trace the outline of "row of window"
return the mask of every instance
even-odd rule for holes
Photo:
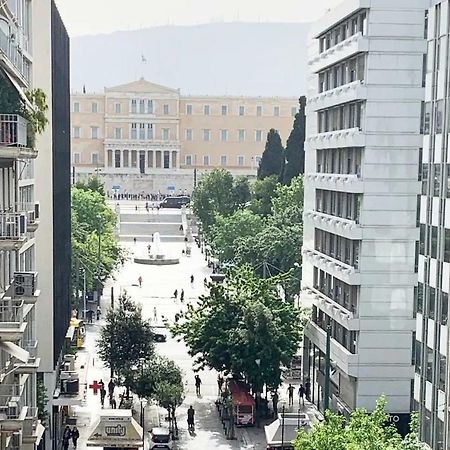
[[[98,113],[98,102],[91,102],[90,107],[90,111],[88,112],[94,113]],[[73,105],[73,112],[76,113],[81,113],[80,102],[74,102]]]
[[[358,224],[360,218],[361,200],[362,196],[361,194],[341,192],[317,189],[316,192],[316,210],[322,213],[354,221]]]
[[[353,267],[356,269],[359,267],[360,241],[356,240],[351,240],[335,234],[324,231],[319,229],[315,229],[315,250]]]
[[[90,129],[90,138],[93,139],[99,139],[100,137],[100,131],[99,127],[95,126],[91,126]],[[72,138],[77,139],[81,138],[81,127],[77,126],[73,127]]]
[[[443,325],[447,325],[448,321],[448,294],[440,289],[429,286],[419,282],[417,287],[416,312],[427,315],[427,317],[436,321]]]
[[[317,149],[316,167],[317,173],[344,174],[355,174],[360,176],[361,174],[362,148],[354,147],[350,147],[348,148],[322,149]]]
[[[164,168],[168,169],[177,166],[177,151],[171,151],[167,150],[163,151],[129,150],[107,150],[107,163],[108,167],[112,167],[119,168],[124,167],[139,168],[141,173],[145,173],[145,168]]]
[[[346,129],[357,128],[362,129],[362,121],[364,109],[364,102],[357,101],[359,102],[351,102],[324,110],[319,111],[318,116],[318,132],[320,133],[329,132]]]
[[[356,355],[357,349],[357,332],[348,330],[315,306],[313,306],[312,317],[312,321],[325,331],[326,331],[328,326],[331,326],[331,337],[351,353]]]
[[[429,135],[430,134],[440,134],[443,132],[444,124],[444,100],[439,100],[434,103],[434,119],[432,124],[431,118],[431,113],[433,109],[433,105],[432,102],[422,102],[422,108],[421,134]]]
[[[225,116],[229,114],[229,105],[221,105],[220,110],[220,115]],[[194,105],[190,104],[186,104],[185,109],[186,115],[190,115],[194,114]],[[237,116],[246,116],[246,109],[244,105],[239,105],[237,111]],[[203,115],[211,115],[211,105],[203,105]],[[274,106],[272,110],[272,115],[276,117],[280,117],[280,106]],[[263,114],[263,106],[257,104],[256,109],[256,116],[260,118]],[[298,107],[291,107],[291,116],[294,117],[298,111]]]
[[[367,34],[367,12],[364,10],[356,13],[344,20],[340,22],[319,37],[319,48],[321,53],[336,45],[350,37],[358,33]]]
[[[230,133],[228,129],[219,130],[219,137],[220,141],[225,142],[229,141],[230,137]],[[247,139],[247,131],[244,129],[238,129],[236,136],[238,142],[245,142]],[[212,129],[202,129],[202,141],[211,141],[212,133]],[[262,142],[264,138],[264,134],[263,130],[254,130],[254,142]],[[186,141],[194,141],[194,130],[190,128],[185,130],[185,137]]]
[[[74,154],[73,152],[72,160],[73,164],[81,164],[82,162],[81,158],[81,154],[77,152],[75,152]],[[99,157],[98,153],[91,153],[91,155],[90,164],[94,165],[98,165],[99,163]]]
[[[197,157],[193,155],[185,155],[185,166],[197,166]],[[234,166],[230,162],[227,155],[221,155],[219,161],[220,166],[229,166],[227,165]],[[241,167],[246,165],[245,156],[239,154],[236,158],[236,162],[237,166]],[[211,166],[211,160],[209,155],[203,155],[201,161],[203,166]],[[252,159],[255,163],[255,167],[258,166],[261,158],[260,156],[252,157]]]
[[[313,278],[314,287],[326,296],[353,313],[357,313],[358,301],[358,295],[359,287],[350,285],[336,278],[324,271],[314,267],[314,280]]]
[[[363,82],[365,78],[365,67],[366,55],[361,54],[326,69],[318,74],[319,86],[319,93],[321,93],[358,80]]]
[[[432,383],[437,382],[438,389],[445,392],[446,378],[446,357],[437,351],[432,349],[425,344],[417,340],[415,342],[414,355],[415,369],[416,373],[422,373],[422,366],[424,370],[423,372],[426,380]],[[435,374],[435,360],[438,360],[439,371],[436,375],[437,380],[433,380],[433,374]]]
[[[422,194],[425,195],[430,194],[436,196],[441,196],[441,186],[443,190],[443,195],[450,199],[450,164],[425,164],[427,163],[421,165],[421,169],[418,177],[422,180]],[[428,185],[429,179],[431,184],[430,189],[428,189]]]
[[[443,257],[443,261],[450,262],[450,230],[448,229],[441,228],[442,232],[439,236],[438,232],[439,228],[435,226],[420,224],[420,233],[419,250],[420,254],[434,258]],[[441,249],[444,248],[444,255],[438,255],[438,249]],[[429,239],[425,239],[427,235]],[[442,247],[442,240],[444,245]]]

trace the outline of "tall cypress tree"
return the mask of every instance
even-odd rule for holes
[[[286,148],[284,155],[286,162],[282,171],[282,182],[287,185],[290,184],[291,180],[298,175],[304,173],[305,154],[304,149],[306,118],[305,111],[306,97],[302,96],[299,100],[300,107],[293,124],[293,128],[287,141]]]
[[[284,161],[284,151],[279,132],[271,128],[267,136],[267,140],[260,164],[258,170],[257,178],[260,180],[273,175],[279,177]]]

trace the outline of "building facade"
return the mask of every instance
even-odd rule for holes
[[[449,90],[450,71],[449,56],[450,10],[448,1],[430,0],[426,18],[427,55],[424,72],[426,77],[425,92],[425,100],[423,108],[423,150],[420,162],[420,174],[422,186],[420,200],[420,243],[419,272],[416,307],[417,313],[416,320],[414,409],[419,411],[421,419],[421,439],[434,449],[448,449],[450,445],[449,427],[450,381],[448,320],[449,312],[448,300],[450,272],[450,186],[448,182],[450,175],[450,155],[448,150],[449,120],[450,115]]]
[[[414,293],[417,281],[416,243],[418,239],[417,208],[419,150],[422,146],[420,131],[421,105],[423,94],[423,58],[426,51],[424,36],[425,0],[419,0],[348,0],[329,12],[314,28],[310,51],[310,90],[308,94],[305,178],[305,195],[302,300],[313,303],[312,319],[305,329],[304,377],[310,381],[312,401],[322,409],[325,393],[328,388],[330,408],[347,415],[357,406],[372,410],[379,395],[386,394],[389,412],[398,414],[395,421],[410,413],[413,373]],[[330,343],[330,361],[326,359],[327,337]],[[329,382],[326,376],[327,361],[331,365]]]
[[[264,148],[267,131],[271,128],[278,129],[284,142],[291,131],[295,114],[298,110],[298,100],[291,98],[203,97],[183,97],[178,90],[158,85],[142,79],[132,83],[105,89],[104,94],[72,94],[72,162],[76,178],[97,172],[101,175],[108,189],[123,193],[160,192],[165,193],[187,189],[190,193],[194,182],[194,168],[198,177],[212,168],[222,167],[236,174],[255,176],[259,161]]]
[[[38,280],[35,257],[36,242],[35,233],[38,228],[41,213],[34,181],[35,161],[38,154],[27,122],[22,111],[28,107],[25,91],[31,87],[33,61],[31,40],[32,6],[31,0],[8,0],[0,4],[0,84],[1,88],[0,103],[0,441],[2,449],[36,449],[44,430],[38,419],[36,378],[40,360],[36,335],[36,304],[39,299]]]

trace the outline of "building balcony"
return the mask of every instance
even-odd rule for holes
[[[24,384],[16,383],[18,384],[8,384],[0,384],[0,427],[3,432],[10,432],[12,433],[21,431],[28,412],[28,407],[24,406],[22,396],[24,388]]]
[[[36,158],[38,153],[37,151],[29,147],[29,138],[28,134],[29,130],[29,122],[19,115],[13,114],[0,114],[0,159]]]
[[[338,105],[359,100],[367,100],[367,88],[363,81],[356,80],[352,82],[321,93],[308,99],[309,109],[316,111],[329,108]]]
[[[16,207],[18,211],[26,215],[27,221],[27,232],[35,232],[39,226],[39,222],[40,208],[39,203],[33,203],[21,202],[23,203],[18,203]]]
[[[39,412],[37,407],[28,407],[25,419],[23,425],[22,436],[22,440],[23,444],[34,444],[38,445],[41,439],[45,429],[38,418],[38,412]]]
[[[364,147],[366,144],[366,136],[359,127],[352,128],[321,133],[319,133],[311,136],[306,139],[306,150],[311,149],[324,149],[331,148],[354,147]]]
[[[0,212],[0,250],[9,251],[19,250],[27,240],[27,217],[25,213],[11,212]]]
[[[363,33],[357,33],[314,57],[308,61],[309,69],[314,73],[316,73],[327,67],[331,66],[343,60],[362,52],[369,52],[369,39],[361,34]]]
[[[9,299],[13,299],[17,301],[23,301],[25,305],[34,305],[39,297],[40,292],[37,288],[37,272],[15,272],[13,279],[10,285],[5,292],[3,296],[3,300]]]
[[[318,251],[305,248],[303,248],[303,258],[308,261],[314,266],[345,282],[346,283],[352,285],[361,285],[361,274],[354,267],[337,260]]]
[[[6,299],[2,299],[0,302],[0,341],[16,341],[22,338],[26,328],[27,323],[24,319],[29,310],[28,305],[24,305],[24,300]]]
[[[364,184],[362,178],[355,174],[340,174],[318,173],[309,173],[305,175],[305,180],[317,189],[328,190],[351,193],[364,193]]]
[[[40,358],[37,357],[38,345],[38,340],[32,340],[30,341],[25,341],[24,345],[24,349],[28,352],[28,359],[25,361],[19,361],[15,363],[15,373],[22,374],[32,374],[36,373],[39,367],[40,363]]]
[[[312,223],[315,227],[331,233],[336,234],[349,239],[360,240],[362,239],[362,228],[356,221],[342,218],[335,216],[312,210],[306,210],[304,213],[304,218]]]

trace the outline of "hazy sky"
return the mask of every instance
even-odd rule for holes
[[[327,9],[343,0],[190,0],[55,0],[58,6],[70,35],[75,36],[90,34],[108,33],[119,30],[126,30],[144,28],[163,25],[188,25],[213,22],[231,21],[272,22],[307,22],[315,20]]]

